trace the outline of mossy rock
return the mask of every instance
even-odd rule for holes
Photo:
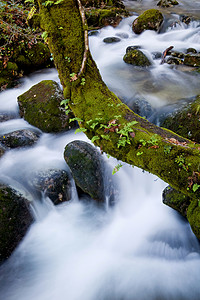
[[[41,42],[39,42],[35,44],[30,48],[31,49],[23,47],[19,50],[15,52],[17,53],[12,58],[15,62],[20,70],[23,70],[26,75],[32,71],[51,65],[51,61],[50,58],[51,56],[50,51],[47,45],[46,45]]]
[[[198,239],[200,240],[200,209],[199,200],[193,200],[189,206],[187,212],[187,218],[189,222],[192,229],[192,230]]]
[[[0,61],[0,86],[2,90],[5,88],[10,88],[14,86],[15,85],[13,81],[16,77],[18,74],[18,68],[17,64],[9,61],[4,67],[2,61]]]
[[[59,86],[55,81],[49,80],[44,80],[37,84],[32,87],[26,92],[18,97],[19,108],[20,110],[20,115],[32,125],[37,127],[45,132],[59,132],[71,129],[74,124],[69,122],[69,118],[74,116],[70,113],[66,116],[64,108],[60,106],[60,102],[64,99],[62,91]]]
[[[190,198],[178,191],[169,186],[168,186],[164,189],[162,197],[163,199],[163,203],[174,209],[179,212],[182,216],[186,218],[187,216],[187,210],[191,202],[190,203]]]
[[[33,219],[29,209],[29,202],[25,199],[15,190],[8,186],[0,184],[0,263],[4,262],[12,253],[17,246],[25,235],[29,227],[33,221]]]
[[[151,64],[149,60],[144,54],[141,50],[135,49],[131,49],[124,55],[123,59],[125,63],[131,64],[137,66],[143,67],[150,66]]]
[[[0,159],[2,155],[3,157],[4,152],[5,154],[5,149],[0,143]]]
[[[134,21],[132,25],[132,30],[137,34],[139,34],[146,30],[150,30],[159,31],[160,28],[163,21],[163,17],[162,13],[158,10],[154,9],[150,9],[146,11],[137,18]]]
[[[76,184],[82,191],[88,194],[95,200],[99,202],[104,202],[104,189],[102,171],[102,160],[100,154],[94,147],[87,143],[82,141],[74,141],[70,143],[65,147],[64,156],[65,160],[69,166]]]
[[[160,0],[157,4],[157,6],[164,7],[173,7],[174,5],[178,5],[179,4],[178,1],[174,0]]]
[[[128,16],[128,13],[123,9],[119,8],[115,8],[109,7],[110,8],[98,9],[90,9],[86,10],[86,17],[89,28],[90,29],[95,28],[99,28],[110,25],[114,27],[115,27],[119,24],[123,17]]]
[[[30,184],[34,186],[35,190],[39,192],[41,191],[45,192],[45,195],[48,196],[55,205],[59,204],[63,202],[68,201],[71,199],[71,174],[70,174],[64,170],[54,169],[47,169],[49,170],[45,170],[39,171],[34,174],[34,178],[32,179]]]
[[[116,7],[125,8],[125,7],[122,1],[120,0],[82,0],[81,2],[83,6],[88,7],[94,7],[99,8],[103,6],[112,6]]]
[[[181,110],[171,114],[172,115],[168,117],[162,122],[161,126],[171,130],[184,137],[197,142],[200,143],[200,129],[199,131],[200,123],[200,96],[197,96],[195,100],[191,103],[187,105]]]
[[[37,132],[36,132],[29,130],[25,129],[23,130],[19,130],[9,133],[5,134],[0,136],[0,141],[2,144],[3,145],[8,148],[15,148],[29,146],[33,145],[39,138],[40,136],[41,135]]]
[[[189,66],[200,67],[200,54],[187,54],[186,56],[185,54],[184,63],[184,64]]]

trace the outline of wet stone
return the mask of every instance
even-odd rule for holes
[[[39,138],[40,137],[40,133],[31,131],[32,130],[23,129],[25,130],[20,130],[5,134],[0,136],[0,140],[1,144],[8,148],[15,148],[29,146],[33,145]]]
[[[121,41],[121,39],[117,37],[106,37],[108,38],[104,38],[103,41],[105,43],[116,43]]]
[[[132,50],[136,50],[141,49],[141,46],[137,45],[135,46],[128,46],[126,49],[126,53],[127,53]]]

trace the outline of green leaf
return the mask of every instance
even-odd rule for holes
[[[55,3],[55,5],[57,5],[63,2],[63,0],[57,0]]]
[[[87,130],[88,129],[81,127],[83,128],[80,128],[76,129],[75,134],[76,134],[80,132],[86,132]]]
[[[66,116],[67,115],[72,111],[69,109],[65,111]]]
[[[102,138],[107,140],[111,140],[110,139],[109,135],[101,135]]]
[[[65,99],[60,102],[60,106],[64,104],[65,106],[68,102],[69,104],[70,99]]]
[[[143,152],[137,152],[136,155],[139,156],[143,154]]]
[[[100,139],[98,136],[93,136],[93,138],[91,140],[92,143],[94,143],[94,141]]]
[[[120,164],[116,165],[113,170],[112,173],[113,176],[116,172],[120,171],[119,170],[122,166],[121,162]]]
[[[70,119],[69,122],[78,121],[79,122],[83,122],[83,120],[77,117]]]
[[[100,123],[96,122],[92,124],[89,126],[93,129]]]
[[[200,185],[199,185],[196,183],[195,183],[192,188],[193,192],[195,192],[199,189]]]

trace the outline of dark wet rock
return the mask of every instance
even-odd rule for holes
[[[0,113],[0,122],[4,122],[12,119],[15,119],[17,117],[15,115],[3,114],[5,113]]]
[[[59,204],[63,202],[68,201],[71,199],[71,175],[67,172],[65,170],[53,169],[49,169],[47,170],[37,171],[31,183],[38,192],[43,191],[41,192],[45,192],[45,195],[49,197],[55,205]]]
[[[125,39],[129,38],[129,35],[126,33],[117,33],[116,36],[121,37],[119,38]]]
[[[179,4],[178,1],[174,0],[160,0],[157,4],[157,6],[164,7],[173,7],[174,5],[178,5]]]
[[[117,37],[106,37],[108,38],[104,38],[103,41],[105,43],[116,43],[121,41],[121,39]]]
[[[187,218],[187,210],[190,204],[190,198],[187,196],[169,186],[167,186],[164,190],[162,195],[163,203],[174,209],[180,213],[183,217]]]
[[[0,184],[0,264],[7,259],[18,245],[25,235],[29,227],[33,221],[33,218],[30,212],[30,205],[28,201],[24,198],[15,190],[8,186]]]
[[[60,106],[60,102],[64,99],[62,91],[59,86],[55,81],[49,80],[44,80],[37,84],[32,87],[26,92],[18,97],[18,100],[20,112],[20,116],[26,120],[32,125],[37,127],[45,132],[60,132],[71,129],[74,125],[73,123],[69,123],[69,119],[73,117],[72,113],[67,114],[66,116],[64,108]]]
[[[102,170],[102,159],[100,154],[94,147],[87,143],[82,141],[74,141],[70,143],[65,147],[64,156],[65,160],[70,168],[74,179],[77,186],[84,192],[90,195],[91,197],[99,202],[104,202],[104,190]]]
[[[6,147],[9,148],[15,148],[29,146],[33,145],[39,138],[40,137],[40,133],[25,129],[21,130],[19,130],[9,133],[5,134],[0,136],[0,143]]]
[[[135,46],[128,46],[126,49],[126,53],[130,52],[129,51],[141,49],[141,46],[137,45]]]
[[[149,60],[142,51],[138,50],[130,50],[124,55],[123,59],[125,63],[131,64],[137,66],[143,67],[150,66],[151,64]]]
[[[137,18],[134,21],[132,25],[132,30],[137,34],[139,34],[146,30],[150,30],[159,31],[160,28],[163,22],[163,17],[162,13],[158,10],[154,9],[151,9],[146,11]]]
[[[158,59],[162,57],[162,53],[160,52],[152,52],[152,55],[153,59]]]
[[[154,109],[152,107],[146,100],[139,99],[135,100],[131,105],[128,105],[133,111],[142,117],[148,118],[154,113]]]
[[[169,54],[173,57],[179,58],[182,59],[185,57],[185,54],[181,52],[175,51],[169,51],[169,53],[167,54]]]
[[[200,67],[200,54],[187,54],[186,56],[185,54],[184,63],[186,65],[196,67]]]
[[[184,137],[197,142],[200,143],[200,129],[199,131],[200,125],[200,96],[197,96],[193,101],[186,105],[179,111],[177,111],[173,113],[169,116],[162,122],[161,127],[164,127],[169,129]]]
[[[5,152],[5,147],[3,147],[0,143],[0,158]]]
[[[193,48],[188,48],[186,51],[186,53],[192,53],[196,54],[197,52],[197,50]]]
[[[181,58],[174,57],[170,57],[166,60],[167,64],[178,65],[179,65],[183,64],[183,60],[179,59]]]
[[[99,31],[97,30],[92,30],[88,32],[88,36],[98,36],[99,35]]]
[[[190,23],[192,20],[192,18],[188,16],[183,15],[180,17],[180,21],[186,24],[186,25],[190,24]]]

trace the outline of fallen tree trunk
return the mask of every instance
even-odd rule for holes
[[[200,145],[194,143],[177,135],[170,131],[156,126],[133,112],[124,104],[110,91],[102,80],[98,69],[89,52],[87,38],[87,26],[84,21],[83,12],[81,5],[80,0],[57,0],[43,2],[42,0],[38,0],[41,18],[41,26],[45,31],[45,35],[63,86],[65,98],[74,114],[78,119],[80,126],[87,136],[98,146],[104,151],[120,160],[148,171],[156,175],[176,189],[189,196],[193,199],[199,199],[200,193]]]

